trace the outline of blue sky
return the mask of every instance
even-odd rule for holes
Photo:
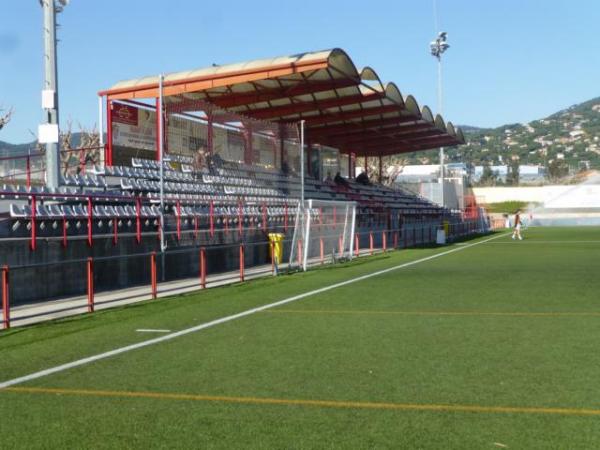
[[[301,2],[278,0],[227,1],[169,0],[72,0],[71,5],[60,15],[59,76],[61,123],[92,125],[97,121],[97,91],[108,87],[118,80],[159,73],[337,47],[345,48],[358,67],[368,65],[375,68],[384,81],[395,81],[404,94],[413,94],[421,104],[427,104],[436,110],[436,63],[428,53],[428,42],[434,38],[433,0],[399,0],[364,2],[349,0],[305,0]],[[444,118],[459,124],[493,126],[536,119],[578,102],[600,95],[600,47],[597,29],[600,18],[600,0],[437,0],[441,27],[449,33],[450,48],[444,62]],[[0,19],[0,105],[15,107],[14,120],[0,134],[0,140],[17,143],[31,140],[30,129],[35,130],[41,118],[40,91],[42,84],[42,13],[37,0],[2,0]]]

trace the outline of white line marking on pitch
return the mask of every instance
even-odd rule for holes
[[[29,374],[0,383],[0,389],[19,384],[77,367],[124,353],[174,339],[178,337],[193,333],[224,323],[245,317],[259,312],[303,299],[318,294],[400,269],[428,261],[497,239],[507,234],[501,234],[472,244],[453,248],[443,252],[357,277],[297,295],[272,303],[254,308],[192,327],[151,339],[122,347],[109,351]]]
[[[529,244],[570,244],[585,243],[596,244],[600,243],[600,240],[563,240],[559,241],[539,240],[527,240],[526,238],[522,241],[514,240],[499,242],[492,242],[488,244],[492,244],[496,245],[503,244],[516,245]]]
[[[137,329],[136,332],[140,332],[157,333],[170,333],[171,331],[172,330],[164,329]]]

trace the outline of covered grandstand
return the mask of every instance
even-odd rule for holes
[[[106,107],[106,141],[102,152],[82,156],[74,166],[65,165],[59,189],[48,189],[25,173],[26,183],[4,184],[1,195],[8,207],[0,223],[2,253],[0,263],[16,269],[11,271],[11,295],[15,303],[79,294],[91,288],[78,261],[95,259],[92,290],[106,290],[148,283],[148,272],[154,280],[170,280],[264,264],[270,261],[267,232],[283,232],[288,252],[293,215],[300,199],[300,144],[297,125],[301,119],[306,123],[306,162],[305,195],[307,199],[357,202],[356,249],[410,246],[435,241],[435,234],[445,220],[466,231],[462,212],[447,210],[413,194],[374,183],[357,183],[353,178],[356,158],[380,158],[394,154],[464,144],[463,132],[425,106],[419,107],[413,96],[403,96],[395,83],[382,83],[376,72],[369,67],[359,70],[343,50],[337,49],[207,68],[165,75],[161,106],[158,75],[120,82],[98,93]],[[161,168],[159,157],[161,117],[164,122],[163,144],[167,156]],[[160,252],[158,236],[163,234],[168,246],[156,268],[155,252]],[[36,272],[36,268],[50,264],[61,264],[60,274]],[[346,177],[342,183],[331,180],[338,171]],[[335,213],[321,219],[324,223],[336,221]],[[45,283],[28,283],[34,277],[44,277]]]

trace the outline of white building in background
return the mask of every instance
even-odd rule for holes
[[[519,179],[521,183],[535,182],[543,180],[546,174],[545,168],[543,166],[533,165],[519,165]],[[492,171],[497,174],[498,180],[505,181],[508,173],[508,166],[504,165],[495,165],[491,167]],[[484,166],[475,166],[472,176],[472,180],[475,182],[479,181],[484,171]]]

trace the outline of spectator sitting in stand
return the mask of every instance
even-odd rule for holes
[[[339,171],[338,171],[335,176],[333,181],[337,184],[346,187],[348,187],[348,183],[346,179],[342,177]]]
[[[330,170],[329,172],[328,170],[326,178],[325,177],[324,182],[328,183],[333,181],[331,174]]]
[[[357,182],[364,185],[370,185],[370,182],[366,171],[362,171],[356,178],[356,182]]]

